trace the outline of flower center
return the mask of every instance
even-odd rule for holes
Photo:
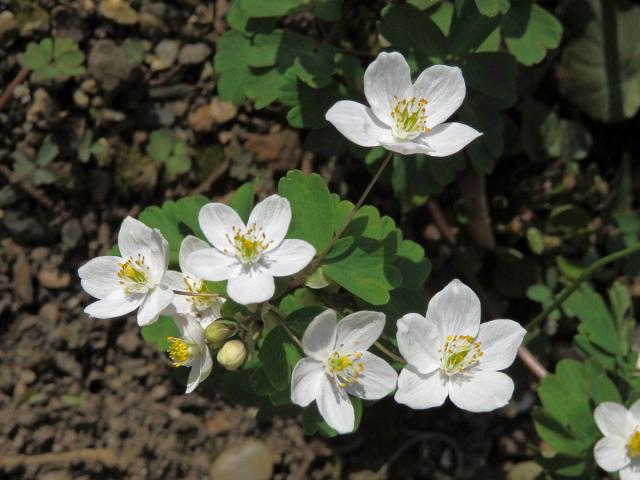
[[[187,291],[195,295],[187,296],[187,301],[190,302],[194,310],[198,312],[202,312],[208,309],[215,303],[216,299],[215,295],[211,295],[206,283],[202,280],[195,280],[185,275],[183,278]]]
[[[233,246],[235,255],[243,264],[249,264],[254,263],[259,260],[265,250],[271,245],[272,241],[266,241],[266,236],[262,228],[253,223],[243,232],[239,229],[233,226],[233,237],[227,236],[229,243]],[[224,253],[230,253],[225,249]]]
[[[176,367],[184,366],[190,359],[192,355],[192,348],[190,344],[179,338],[168,336],[167,339],[169,346],[167,351],[171,360],[173,361],[173,365]]]
[[[448,375],[452,375],[460,372],[464,370],[477,362],[484,354],[480,349],[480,342],[474,342],[474,337],[461,335],[447,336],[444,346],[439,351],[441,354],[441,369]]]
[[[341,355],[339,351],[334,351],[327,361],[326,367],[329,373],[333,374],[337,380],[338,385],[343,388],[352,383],[359,383],[359,377],[364,370],[364,363],[359,361],[362,356],[361,352],[346,354]]]
[[[395,138],[402,140],[410,140],[415,138],[422,133],[425,133],[429,131],[426,125],[427,116],[426,111],[427,99],[413,97],[399,100],[395,96],[396,103],[391,113],[394,122],[392,126],[392,133]]]
[[[636,429],[630,438],[627,444],[627,448],[630,456],[632,457],[636,457],[640,456],[640,430]]]
[[[147,293],[151,288],[150,281],[150,274],[149,269],[145,262],[144,256],[138,255],[137,259],[130,257],[122,263],[118,264],[120,268],[117,274],[119,279],[119,283],[123,286],[125,293],[129,294],[136,293]]]

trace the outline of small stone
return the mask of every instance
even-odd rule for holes
[[[33,94],[33,101],[27,110],[26,117],[27,122],[36,123],[41,120],[47,122],[52,116],[54,107],[53,102],[47,91],[39,87]]]
[[[211,114],[211,110],[209,105],[202,105],[194,111],[189,114],[188,119],[189,124],[194,131],[199,132],[207,132],[212,130],[214,125],[214,120]]]
[[[86,108],[90,103],[90,99],[86,93],[82,90],[78,89],[74,92],[73,97],[74,102],[78,107],[82,108]]]
[[[237,114],[237,108],[232,102],[222,101],[216,96],[212,101],[209,106],[211,111],[211,115],[217,124],[222,124],[227,122],[233,119]]]
[[[237,109],[233,103],[220,101],[220,99],[216,97],[208,104],[199,107],[189,115],[188,120],[190,125],[195,132],[207,132],[212,130],[216,125],[224,123],[234,118],[237,114]]]
[[[14,14],[7,10],[0,13],[0,39],[4,38],[7,34],[13,31],[17,28],[17,23]]]
[[[184,45],[180,51],[178,58],[178,62],[183,65],[198,64],[206,60],[210,56],[211,52],[211,48],[203,43],[192,44]]]
[[[18,258],[13,267],[13,273],[14,291],[18,300],[26,304],[30,304],[33,300],[33,288],[31,276],[31,268],[26,255],[22,254],[18,256]]]
[[[140,339],[137,330],[131,330],[122,334],[118,337],[116,341],[116,345],[123,350],[126,354],[134,354],[141,345]]]
[[[240,479],[267,480],[271,478],[273,467],[274,455],[267,445],[263,441],[253,438],[249,438],[241,443],[229,446],[221,453],[217,457],[213,462],[210,469],[210,476],[211,480],[233,480]]]
[[[50,268],[44,268],[38,272],[37,278],[39,282],[43,287],[51,289],[62,289],[68,287],[71,281],[71,277],[69,272],[65,272],[61,273],[56,269]]]
[[[128,78],[132,71],[133,67],[128,61],[125,51],[111,40],[105,39],[96,42],[89,53],[88,66],[89,73],[100,82],[103,88],[108,91],[115,89],[120,82]]]
[[[31,2],[28,9],[23,10],[24,14],[19,15],[16,19],[22,37],[30,37],[35,31],[48,31],[50,27],[50,18],[47,10],[41,7],[35,2]]]
[[[54,356],[54,362],[57,368],[73,377],[74,378],[78,379],[82,378],[82,367],[72,355],[66,352],[56,352]]]
[[[125,25],[134,25],[138,20],[138,14],[129,4],[126,0],[104,0],[100,3],[99,10],[100,14],[109,19],[117,23]]]
[[[85,92],[88,94],[94,94],[98,92],[97,84],[96,80],[92,78],[88,78],[81,83],[80,88]]]
[[[56,323],[59,318],[59,310],[58,306],[54,303],[49,302],[51,303],[47,303],[40,308],[39,315],[44,320],[53,324]]]
[[[138,17],[141,32],[146,35],[152,35],[156,33],[167,33],[169,30],[162,20],[156,16],[150,13],[146,12],[141,12]]]
[[[70,250],[76,247],[82,237],[83,233],[82,226],[79,220],[75,218],[73,218],[64,223],[61,230],[62,244],[66,250]]]
[[[160,41],[154,50],[154,54],[149,57],[148,61],[152,70],[157,71],[166,69],[172,66],[177,58],[179,46],[179,42],[174,40],[165,39],[165,40]]]

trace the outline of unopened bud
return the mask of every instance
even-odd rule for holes
[[[218,346],[222,344],[226,339],[230,337],[236,332],[236,328],[231,325],[225,323],[221,321],[216,321],[209,325],[205,330],[205,336],[207,343],[214,346]]]
[[[245,346],[240,340],[230,340],[224,344],[217,354],[217,361],[226,369],[232,371],[240,367],[245,361],[247,353]]]

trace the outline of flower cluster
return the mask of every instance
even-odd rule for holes
[[[603,402],[595,408],[594,417],[598,428],[604,437],[597,442],[594,448],[594,456],[597,463],[602,469],[610,473],[619,472],[620,480],[640,480],[640,400],[633,403],[628,411],[623,405],[612,402]]]
[[[158,229],[153,229],[130,217],[123,220],[118,237],[118,248],[121,256],[101,256],[90,261],[79,269],[82,287],[98,300],[85,308],[86,314],[98,318],[115,318],[137,310],[138,325],[145,326],[153,323],[162,315],[173,316],[181,337],[168,337],[169,356],[176,367],[191,367],[186,393],[193,391],[211,372],[213,363],[207,340],[206,330],[222,317],[221,310],[226,298],[213,291],[206,281],[227,280],[227,297],[243,305],[267,301],[272,297],[275,289],[273,277],[293,275],[306,267],[315,254],[315,249],[305,241],[285,238],[291,221],[291,210],[288,200],[275,194],[256,205],[246,226],[234,210],[224,204],[211,203],[204,206],[199,213],[200,226],[210,244],[192,235],[187,236],[182,242],[179,253],[180,272],[169,270],[169,245]],[[244,345],[237,340],[232,340],[220,348],[218,361],[229,369],[237,368],[245,361]],[[219,341],[210,340],[212,344],[222,343],[229,335],[228,329]]]

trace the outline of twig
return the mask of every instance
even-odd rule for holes
[[[578,289],[580,285],[599,269],[615,261],[635,253],[640,252],[640,242],[625,249],[615,252],[596,261],[592,264],[571,284],[562,291],[555,299],[553,303],[533,318],[526,326],[528,331],[543,321],[554,311],[558,308]]]
[[[199,184],[196,188],[192,190],[192,194],[197,194],[205,192],[209,190],[213,183],[221,177],[226,171],[230,166],[230,159],[225,159],[217,168],[213,170],[207,178]]]
[[[303,344],[293,331],[288,327],[284,321],[283,314],[274,306],[269,303],[266,303],[267,308],[274,313],[278,323],[286,332],[290,337],[298,346],[299,348],[303,350]]]
[[[404,359],[401,357],[397,355],[385,347],[378,341],[374,342],[375,347],[386,355],[393,360],[400,363],[404,365],[406,363]]]
[[[33,186],[21,176],[10,170],[7,166],[0,164],[0,173],[8,179],[9,183],[18,186],[30,196],[48,209],[53,210],[55,205],[53,201],[47,196],[45,192]]]
[[[22,465],[27,466],[34,466],[46,464],[65,464],[78,461],[93,461],[102,463],[109,466],[117,465],[117,456],[113,450],[104,448],[93,449],[89,448],[84,448],[67,452],[32,455],[15,455],[0,457],[0,468],[9,469]]]
[[[173,290],[173,293],[177,295],[185,296],[202,297],[212,297],[217,298],[221,297],[221,295],[216,293],[193,292],[189,291]]]
[[[28,68],[23,67],[18,73],[11,83],[7,87],[0,98],[0,112],[4,106],[9,100],[15,87],[24,81],[30,71]]]
[[[460,255],[456,247],[455,237],[445,218],[439,205],[434,199],[429,199],[427,206],[437,227],[445,239],[454,249],[454,254]],[[459,268],[466,281],[468,282],[482,300],[493,317],[497,317],[499,313],[486,293],[483,286],[478,280],[474,273],[467,267],[467,263],[463,262],[459,262]],[[545,368],[530,351],[526,346],[521,345],[518,350],[518,356],[528,369],[538,378],[542,378],[548,373]]]

